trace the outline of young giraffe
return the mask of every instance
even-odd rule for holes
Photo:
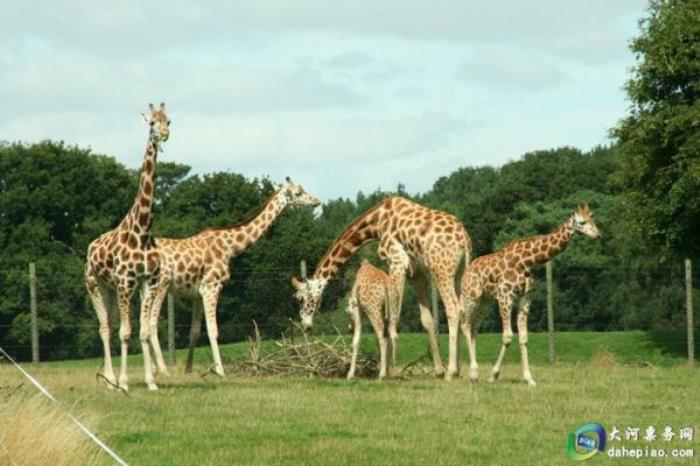
[[[303,281],[293,278],[292,283],[296,290],[295,296],[302,302],[300,313],[302,324],[307,329],[312,326],[314,314],[320,306],[322,294],[329,280],[336,276],[340,268],[355,251],[373,239],[379,240],[379,256],[389,263],[390,273],[396,284],[400,296],[402,296],[406,271],[412,269],[411,281],[418,297],[422,324],[428,333],[435,371],[438,376],[444,374],[447,381],[458,373],[457,342],[461,309],[455,287],[455,276],[463,256],[467,265],[471,252],[471,240],[462,225],[454,216],[440,211],[429,209],[407,199],[395,196],[386,199],[364,213],[345,229],[329,248],[319,263],[312,277]],[[446,373],[440,357],[436,332],[429,306],[428,289],[428,275],[432,277],[445,307],[449,328],[449,360]],[[396,341],[392,336],[392,347],[396,348]]]
[[[150,320],[151,329],[150,337],[159,371],[168,374],[157,334],[159,315],[163,301],[170,286],[188,295],[199,295],[200,299],[194,301],[186,372],[191,372],[194,349],[200,332],[203,306],[206,319],[206,325],[215,366],[215,372],[222,377],[224,373],[218,346],[218,331],[216,319],[216,311],[219,294],[230,278],[229,263],[253,244],[267,231],[286,206],[317,206],[321,201],[287,177],[285,183],[270,196],[259,213],[253,218],[245,222],[222,228],[218,227],[209,228],[195,235],[183,239],[156,238],[161,260],[161,269]]]
[[[529,368],[527,348],[528,337],[527,330],[527,321],[530,303],[529,294],[535,282],[531,272],[532,267],[546,262],[564,250],[576,231],[592,238],[598,238],[600,234],[587,204],[582,204],[572,215],[549,234],[529,237],[513,241],[498,251],[475,259],[464,272],[461,282],[462,301],[464,312],[461,328],[466,339],[470,355],[470,378],[475,381],[478,377],[475,337],[479,326],[485,314],[485,309],[476,307],[483,295],[495,298],[498,304],[503,327],[502,344],[499,355],[491,373],[490,382],[495,381],[499,377],[506,350],[512,341],[511,312],[515,302],[519,297],[517,323],[524,382],[532,386],[536,385]]]
[[[391,359],[387,360],[387,332],[393,341],[397,336],[397,328],[400,311],[399,307],[400,299],[396,285],[391,277],[365,259],[358,270],[350,296],[347,311],[350,316],[353,332],[351,365],[347,376],[348,380],[354,378],[356,369],[356,362],[358,354],[362,327],[360,309],[365,312],[377,336],[380,354],[380,366],[379,378],[383,379],[386,375],[390,364],[395,366],[395,346],[391,344]]]
[[[115,291],[120,315],[121,367],[118,387],[128,391],[127,363],[128,345],[131,333],[130,316],[130,302],[135,290],[141,286],[140,337],[144,360],[145,380],[150,390],[158,389],[154,382],[148,345],[149,332],[148,313],[155,289],[159,268],[159,257],[151,235],[155,189],[156,157],[161,148],[161,143],[168,140],[170,132],[169,128],[170,122],[165,111],[165,106],[161,103],[157,110],[149,103],[150,115],[141,115],[150,127],[142,169],[138,194],[129,212],[115,229],[101,235],[90,244],[88,249],[85,272],[86,287],[97,315],[100,326],[99,330],[104,350],[104,375],[111,384],[116,384],[111,356],[110,339],[110,313]]]

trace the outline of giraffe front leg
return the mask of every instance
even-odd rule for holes
[[[358,304],[355,298],[351,297],[348,304],[348,311],[353,329],[352,352],[350,368],[347,375],[348,380],[355,378],[357,356],[358,356],[361,334],[361,318]]]
[[[100,286],[92,276],[86,279],[86,287],[99,321],[99,333],[103,344],[104,358],[103,375],[108,381],[107,387],[111,390],[115,386],[117,382],[114,371],[111,355],[111,349],[110,340],[111,334],[109,314],[109,301],[107,298],[108,291]]]
[[[536,386],[536,383],[533,378],[529,367],[528,352],[527,348],[528,338],[527,322],[529,313],[530,301],[529,296],[524,296],[519,303],[518,322],[517,322],[523,375],[523,380],[530,386]]]
[[[158,284],[154,294],[154,297],[150,312],[150,342],[154,355],[156,363],[157,371],[166,376],[169,376],[169,372],[165,362],[161,346],[159,341],[158,326],[159,317],[162,307],[162,305],[168,290],[168,283],[161,280]]]
[[[144,366],[144,380],[149,390],[157,390],[158,388],[155,382],[154,374],[155,370],[151,356],[150,340],[151,326],[150,312],[153,302],[156,289],[155,280],[142,283],[141,296],[140,323],[140,331],[139,333],[143,356]]]
[[[220,286],[216,286],[206,289],[202,295],[204,307],[205,321],[214,363],[214,372],[221,377],[224,377],[224,370],[221,359],[218,344],[218,328],[216,318],[216,311],[218,299],[221,288]]]
[[[117,286],[117,297],[120,316],[120,326],[119,335],[121,346],[120,369],[120,374],[118,384],[121,389],[125,391],[129,390],[128,383],[127,365],[128,351],[128,347],[131,335],[130,310],[130,303],[133,292],[133,283],[123,283]]]
[[[499,310],[502,322],[503,329],[502,338],[502,343],[498,358],[492,370],[489,382],[494,382],[499,378],[501,371],[501,366],[505,356],[506,351],[512,342],[513,335],[511,323],[511,318],[512,298],[509,296],[505,296],[498,299],[499,305]]]

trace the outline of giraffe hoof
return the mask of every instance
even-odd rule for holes
[[[456,375],[458,375],[458,374],[452,371],[447,371],[446,373],[445,371],[444,377],[445,381],[449,382],[453,380]]]
[[[478,382],[479,376],[479,374],[478,369],[474,368],[473,368],[469,370],[469,377],[472,382]]]
[[[445,372],[444,368],[436,368],[435,370],[435,374],[437,378],[441,378],[445,376]]]
[[[525,380],[525,382],[528,386],[532,387],[536,387],[537,386],[536,382],[532,379],[527,379],[529,380]]]
[[[148,390],[152,391],[156,391],[158,390],[158,386],[154,383],[148,383]]]
[[[489,383],[493,383],[497,381],[499,376],[498,372],[490,376],[488,380]]]
[[[220,378],[224,378],[225,376],[225,374],[223,368],[216,368],[214,371],[216,375],[220,377]]]
[[[125,392],[128,392],[129,390],[128,384],[126,383],[119,383],[119,388]]]

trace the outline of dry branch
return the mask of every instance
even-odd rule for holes
[[[338,335],[333,341],[329,342],[321,338],[309,338],[304,334],[303,341],[294,338],[294,332],[289,335],[284,335],[280,341],[274,342],[274,346],[269,349],[263,347],[260,333],[257,325],[254,321],[255,335],[248,339],[249,347],[247,358],[228,361],[227,368],[228,373],[249,376],[308,377],[331,378],[345,377],[349,369],[351,357],[351,349],[342,335]],[[356,377],[376,377],[378,372],[377,361],[370,356],[359,354],[357,361]]]

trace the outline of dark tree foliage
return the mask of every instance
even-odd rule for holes
[[[697,256],[700,251],[700,242],[697,235],[700,230],[700,86],[700,3],[696,0],[653,0],[650,5],[647,17],[640,22],[640,35],[631,43],[631,50],[636,54],[637,63],[625,89],[632,104],[628,116],[621,120],[613,131],[623,155],[623,168],[619,173],[620,185],[626,193],[624,199],[633,228],[653,245],[660,246],[675,254]]]
[[[530,153],[499,168],[464,168],[439,179],[431,190],[415,198],[423,204],[450,212],[460,218],[474,240],[476,256],[496,249],[513,238],[548,232],[564,219],[579,202],[589,202],[605,237],[600,242],[579,238],[555,261],[557,326],[561,329],[664,329],[681,327],[683,293],[680,264],[659,263],[664,251],[646,246],[628,225],[619,195],[607,180],[620,164],[617,149],[603,146],[586,153],[569,148]],[[27,263],[37,262],[42,359],[98,355],[101,351],[96,320],[83,285],[84,253],[90,241],[119,222],[135,197],[138,173],[127,169],[110,158],[58,143],[45,142],[33,145],[7,144],[0,146],[0,343],[24,359],[29,356],[29,323]],[[221,295],[218,312],[222,342],[239,341],[252,333],[254,319],[266,337],[275,337],[290,327],[290,319],[298,319],[298,304],[292,299],[291,276],[299,273],[300,260],[305,260],[311,274],[323,253],[352,220],[389,194],[406,194],[400,185],[396,193],[358,193],[355,199],[331,199],[318,209],[288,207],[260,240],[231,263],[232,280]],[[276,188],[270,179],[249,179],[233,172],[191,175],[187,166],[164,162],[158,164],[157,208],[154,236],[186,237],[212,225],[227,226],[253,217]],[[330,332],[347,327],[346,300],[358,262],[366,257],[378,264],[376,244],[370,243],[348,262],[326,291],[316,328]],[[179,296],[176,300],[177,344],[186,345],[192,301]],[[533,297],[531,328],[536,331],[545,328],[543,271],[538,271],[538,284]],[[401,321],[402,330],[421,330],[415,294],[407,287]],[[491,311],[484,328],[499,332],[500,326]],[[133,325],[138,326],[136,307],[134,302]]]

